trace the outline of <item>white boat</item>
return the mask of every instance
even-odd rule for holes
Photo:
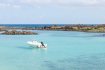
[[[42,48],[47,48],[47,44],[44,44],[44,47],[40,42],[36,41],[28,41],[27,44],[33,47]]]

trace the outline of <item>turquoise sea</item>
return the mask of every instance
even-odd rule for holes
[[[34,31],[39,33],[39,35],[0,35],[0,70],[105,70],[105,37],[101,36],[102,33],[90,33],[80,32],[62,31],[36,31],[38,30]],[[31,48],[31,47],[27,45],[27,41],[29,41],[32,40],[42,41],[47,44],[48,44],[48,48],[45,50],[46,49]]]

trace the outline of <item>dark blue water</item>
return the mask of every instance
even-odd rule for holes
[[[36,27],[45,27],[46,26],[47,27],[55,25],[60,26],[69,25],[67,24],[0,24],[0,26],[1,26],[14,27],[29,27],[27,28],[31,27],[29,28]]]
[[[53,26],[54,25],[59,26],[72,25],[70,26],[75,25],[77,24],[0,24],[0,26],[15,27],[20,27],[18,28],[22,27],[20,28],[24,27],[33,28],[45,27],[46,25],[46,27]],[[99,24],[80,24],[83,25],[89,26],[93,25],[94,26]]]

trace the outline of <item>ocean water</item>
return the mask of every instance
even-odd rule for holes
[[[7,27],[19,27],[20,28],[28,27],[28,28],[40,28],[41,27],[47,26],[48,27],[49,26],[57,25],[57,26],[65,26],[65,25],[75,25],[75,24],[0,24],[0,26],[7,26]],[[95,26],[99,24],[84,24],[84,25],[91,26],[92,25],[92,26]],[[83,25],[83,24],[82,25]]]
[[[90,33],[80,32],[62,31],[42,31],[36,30],[34,31],[39,33],[39,35],[0,35],[0,70],[105,70],[105,37],[102,36],[103,33]],[[48,48],[47,49],[35,48],[31,48],[28,44],[27,46],[27,41],[29,41],[32,40],[42,41],[47,44],[48,44]]]
[[[0,24],[0,26],[1,26],[14,27],[25,28],[23,27],[34,28],[38,28],[46,26],[48,26],[46,27],[56,25],[59,26],[69,25],[67,24]]]

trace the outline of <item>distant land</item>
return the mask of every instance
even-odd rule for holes
[[[105,24],[0,24],[0,32],[1,34],[5,34],[9,35],[7,34],[16,35],[14,34],[18,35],[19,34],[26,35],[30,34],[28,35],[34,34],[38,34],[36,33],[35,33],[27,31],[28,30],[47,30],[62,31],[73,31],[88,32],[93,32],[102,33],[100,32],[104,33],[105,31]],[[16,31],[18,30],[21,30],[21,32]],[[24,32],[22,31],[25,30]]]

